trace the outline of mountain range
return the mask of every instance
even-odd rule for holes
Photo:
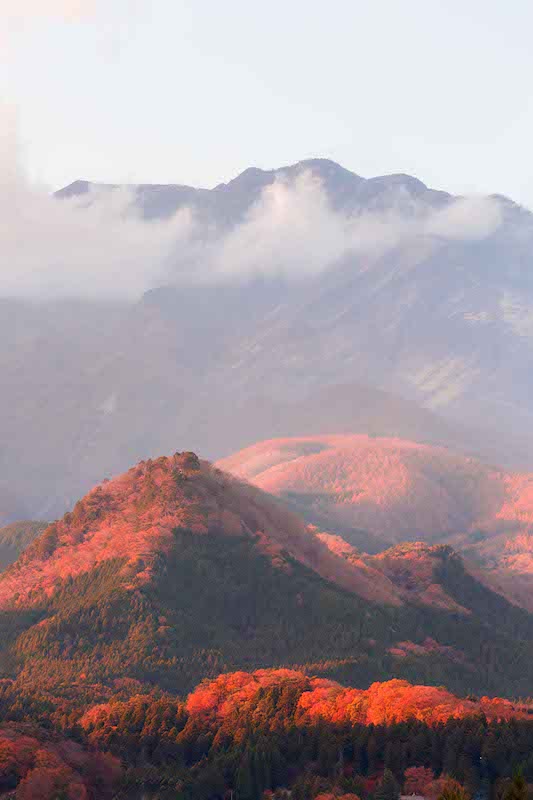
[[[168,451],[174,441],[217,459],[262,439],[330,433],[374,433],[447,446],[509,469],[532,469],[531,351],[533,215],[505,198],[494,196],[475,203],[431,189],[415,178],[401,174],[365,179],[328,160],[313,160],[270,171],[252,169],[212,190],[178,186],[132,186],[133,201],[150,224],[187,208],[197,221],[197,238],[217,254],[227,240],[245,243],[230,250],[228,272],[213,274],[178,249],[172,258],[166,279],[135,300],[26,299],[4,296],[0,301],[0,368],[3,379],[0,397],[0,521],[58,517],[106,474],[116,474],[135,462]],[[304,227],[287,225],[283,249],[274,248],[275,264],[263,269],[270,249],[258,249],[254,219],[278,186],[284,186],[283,208],[304,203],[296,218]],[[91,203],[95,194],[115,189],[78,181],[58,193],[57,202]],[[322,217],[310,217],[304,200],[320,191]],[[349,243],[339,252],[329,247],[340,235]],[[311,237],[325,229],[327,248]],[[184,272],[202,277],[183,281]]]

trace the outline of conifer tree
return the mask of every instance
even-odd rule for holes
[[[382,778],[376,787],[375,796],[375,800],[398,800],[400,793],[400,787],[393,774],[390,769],[385,769]]]

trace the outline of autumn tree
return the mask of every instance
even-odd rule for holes
[[[463,786],[456,781],[451,779],[447,780],[441,792],[438,797],[438,800],[471,800],[470,796]]]
[[[420,795],[424,796],[427,787],[434,779],[434,774],[431,769],[421,766],[413,766],[405,770],[404,777],[404,793],[410,795]]]

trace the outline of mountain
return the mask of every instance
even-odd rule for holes
[[[47,527],[48,523],[35,521],[20,521],[0,528],[0,570],[5,568],[14,562],[20,555]]]
[[[283,666],[296,667],[361,685],[393,677],[446,686],[452,690],[529,695],[533,684],[533,617],[482,584],[449,548],[430,556],[436,569],[412,592],[401,571],[367,557],[355,562],[332,551],[316,533],[272,497],[200,460],[190,452],[140,463],[125,474],[97,486],[62,519],[48,527],[0,577],[0,667],[5,678],[40,687],[82,693],[91,685],[127,679],[176,691],[187,691],[202,678],[233,670]]]
[[[115,474],[144,458],[153,457],[178,441],[215,459],[264,438],[352,432],[394,436],[448,446],[511,469],[532,469],[531,340],[533,216],[503,197],[487,198],[478,206],[433,189],[407,174],[365,179],[330,161],[317,159],[274,170],[251,169],[212,190],[170,185],[129,187],[139,210],[151,222],[167,218],[179,209],[190,208],[199,226],[195,240],[229,261],[224,274],[210,272],[202,253],[194,259],[180,249],[171,257],[168,276],[136,300],[41,299],[37,302],[14,297],[0,298],[0,368],[3,379],[0,397],[0,484],[17,500],[1,520],[58,517],[106,473]],[[298,215],[306,231],[293,243],[290,224],[284,236],[289,252],[260,237],[276,226],[253,226],[266,194],[281,183],[288,188],[285,208],[300,202]],[[301,178],[308,173],[324,186],[324,199],[316,218],[302,206]],[[58,193],[57,202],[92,203],[93,187],[108,193],[114,189],[79,181]],[[300,259],[295,255],[302,242],[318,237]],[[341,239],[352,246],[330,259]],[[184,273],[202,278],[183,282]],[[370,249],[358,249],[360,238]]]
[[[519,439],[532,412],[525,399],[530,392],[532,286],[529,267],[533,252],[533,215],[505,198],[493,195],[480,207],[428,187],[410,175],[391,175],[365,179],[328,160],[314,159],[276,170],[249,169],[233,180],[209,191],[177,186],[132,186],[140,210],[150,218],[166,216],[187,205],[207,225],[235,229],[249,214],[265,190],[280,181],[292,187],[308,172],[321,181],[330,208],[349,217],[377,223],[361,232],[377,245],[360,257],[357,249],[281,296],[281,301],[233,349],[232,357],[241,361],[236,379],[256,380],[266,372],[278,391],[296,390],[303,374],[316,386],[342,381],[344,376],[391,391],[473,424],[499,412],[507,434]],[[88,183],[76,183],[62,192],[70,196],[88,190]]]
[[[147,219],[161,219],[170,216],[183,207],[192,207],[201,219],[224,226],[233,227],[241,222],[264,190],[280,180],[290,185],[304,173],[310,173],[319,177],[329,200],[335,210],[354,212],[363,210],[384,211],[393,207],[411,215],[416,209],[416,203],[422,203],[435,208],[446,206],[452,198],[448,193],[430,189],[417,179],[405,174],[389,175],[366,179],[344,168],[330,159],[306,159],[290,166],[268,170],[249,168],[229,182],[220,184],[211,190],[173,184],[166,185],[156,184],[135,185],[129,187],[141,212]],[[96,183],[85,180],[77,180],[55,193],[59,199],[88,196],[93,191],[111,191],[122,187],[112,184]]]
[[[345,435],[272,440],[259,443],[219,462],[219,466],[281,498],[319,528],[339,533],[361,549],[381,550],[404,540],[448,543],[483,568],[478,576],[528,609],[533,609],[533,563],[532,554],[533,496],[533,474],[510,473],[445,449],[403,440]]]

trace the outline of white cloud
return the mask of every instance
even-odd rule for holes
[[[428,233],[449,239],[470,240],[480,240],[486,238],[498,228],[502,221],[502,212],[501,205],[496,199],[488,197],[469,197],[465,198],[459,198],[448,206],[430,217],[426,228]]]
[[[302,173],[291,185],[283,180],[276,181],[264,190],[244,221],[220,242],[211,255],[213,270],[220,274],[240,274],[275,273],[289,275],[313,274],[321,271],[344,255],[349,245],[349,219],[332,211],[320,181],[310,173]]]
[[[243,223],[221,241],[210,256],[211,272],[229,275],[241,275],[262,273],[295,276],[319,273],[349,254],[360,255],[371,261],[403,243],[422,237],[436,237],[454,240],[476,240],[486,238],[500,226],[502,218],[499,202],[490,198],[459,198],[443,209],[436,211],[409,197],[409,215],[396,207],[389,211],[348,215],[334,211],[319,180],[309,172],[304,172],[291,183],[281,178],[265,189]]]

